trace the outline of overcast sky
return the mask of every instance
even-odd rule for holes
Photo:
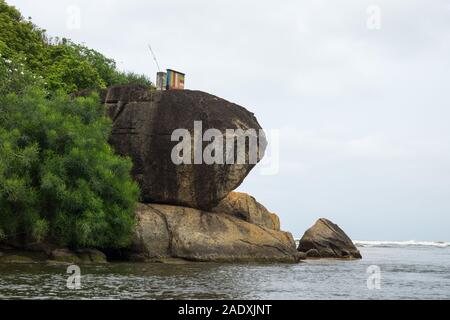
[[[205,91],[241,105],[254,112],[264,129],[280,131],[280,171],[274,175],[263,175],[257,167],[239,189],[253,195],[262,203],[280,216],[284,228],[298,237],[320,217],[326,217],[338,224],[355,240],[450,240],[450,0],[322,1],[232,1],[64,0],[6,0],[53,36],[67,37],[87,45],[115,59],[121,69],[144,73],[154,79],[157,70],[146,45],[151,43],[163,68],[171,68],[186,72],[187,88]]]

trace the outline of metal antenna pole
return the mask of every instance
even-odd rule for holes
[[[150,50],[152,55],[157,67],[159,72],[161,72],[161,69],[158,62],[155,54],[154,53],[154,52],[151,47],[150,44],[148,46]]]

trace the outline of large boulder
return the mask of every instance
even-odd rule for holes
[[[101,99],[108,107],[108,112],[113,122],[113,128],[110,140],[111,144],[119,154],[131,157],[133,164],[132,175],[141,187],[143,202],[169,204],[209,210],[214,207],[233,190],[237,188],[255,165],[247,161],[243,164],[174,164],[171,157],[173,149],[180,141],[172,141],[171,136],[175,129],[187,129],[194,140],[194,121],[202,121],[203,134],[207,129],[217,129],[225,135],[227,129],[242,130],[254,129],[257,134],[261,128],[253,114],[240,106],[204,92],[186,90],[152,91],[145,87],[137,86],[117,86],[101,92]],[[262,156],[267,142],[263,134],[258,136],[260,148],[258,161]],[[212,142],[202,142],[203,149]],[[194,156],[194,142],[190,151]],[[248,158],[249,148],[246,148],[246,158]]]
[[[231,192],[228,196],[219,203],[219,205],[212,209],[213,212],[229,214],[250,223],[265,227],[269,229],[280,231],[280,222],[277,215],[269,211],[253,197],[247,194],[238,192]]]
[[[360,259],[362,256],[351,240],[339,226],[326,219],[321,218],[309,229],[305,233],[301,239],[298,247],[298,251],[307,253],[308,257],[315,256],[313,257],[330,258],[349,258]]]
[[[213,213],[185,207],[154,204],[139,204],[136,214],[138,222],[131,251],[133,257],[139,256],[141,260],[149,260],[169,258],[178,258],[193,261],[238,262],[250,261],[283,262],[297,262],[301,256],[296,250],[294,239],[290,233],[275,230],[249,223],[226,213]]]

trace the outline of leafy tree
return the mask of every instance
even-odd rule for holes
[[[134,72],[119,72],[116,77],[115,81],[112,83],[115,85],[132,83],[130,84],[149,86],[149,80],[145,75],[133,73]],[[152,89],[156,89],[155,88],[152,83],[150,86]]]
[[[28,242],[48,240],[73,247],[87,247],[110,248],[126,246],[129,242],[134,224],[133,210],[139,194],[138,187],[130,177],[131,161],[115,155],[107,142],[111,128],[111,122],[105,115],[104,107],[98,103],[99,97],[95,95],[83,98],[72,99],[61,91],[48,98],[46,92],[40,89],[24,90],[23,95],[11,94],[0,96],[0,238],[5,239],[20,238]]]
[[[7,4],[4,0],[0,0],[0,40],[3,44],[0,47],[4,56],[10,59],[20,57],[27,60],[27,66],[33,70],[41,69],[42,65],[42,60],[45,49],[45,31],[37,27],[29,20],[25,20],[17,9]]]
[[[69,44],[51,46],[46,53],[48,56],[46,61],[54,61],[44,69],[43,75],[47,82],[47,88],[51,91],[63,90],[66,92],[76,92],[83,89],[96,88],[103,88],[107,85],[100,75],[95,66],[77,52],[75,47],[73,47]]]
[[[0,54],[0,96],[3,96],[7,94],[12,92],[20,94],[28,87],[32,85],[44,87],[44,82],[42,77],[39,77],[28,71],[23,62],[9,59],[4,57]]]
[[[152,87],[151,81],[144,75],[140,75],[118,71],[115,61],[106,57],[100,53],[83,45],[76,44],[67,39],[51,38],[46,35],[46,31],[34,25],[30,19],[24,19],[18,10],[7,4],[4,0],[0,0],[0,53],[4,58],[14,61],[20,61],[28,71],[43,79],[46,87],[49,91],[62,90],[71,93],[84,89],[91,89],[102,88],[113,85],[128,84],[141,84]]]
[[[73,99],[67,94],[86,88],[93,89],[112,85],[133,83],[151,85],[146,76],[118,71],[115,62],[96,51],[66,39],[50,38],[29,20],[25,20],[17,10],[0,0],[0,241],[19,238],[25,241],[49,241],[74,247],[113,248],[127,246],[135,222],[133,214],[134,206],[138,199],[139,189],[130,177],[131,161],[115,155],[107,142],[112,123],[105,115],[104,107],[99,104],[98,95]]]

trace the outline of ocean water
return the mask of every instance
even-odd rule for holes
[[[43,265],[0,265],[0,298],[7,299],[179,299],[450,299],[450,243],[422,242],[394,242],[356,241],[363,256],[363,260],[353,261],[317,260],[296,264],[225,264],[203,263],[171,264],[144,264],[114,263],[98,266],[81,266],[81,288],[77,290],[67,288],[67,267]]]

